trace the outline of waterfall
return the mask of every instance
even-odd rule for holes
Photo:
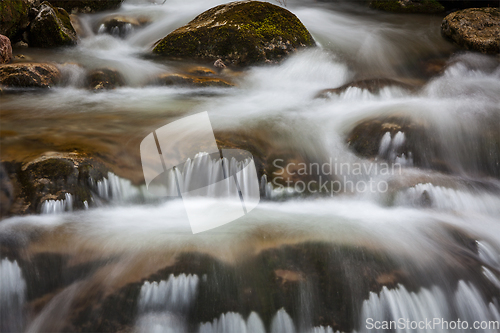
[[[189,275],[181,274],[175,277],[172,273],[167,281],[151,282],[146,281],[141,288],[138,303],[139,316],[136,325],[137,332],[185,332],[186,327],[185,316],[196,296],[199,279],[197,275]]]
[[[11,261],[7,259],[0,260],[0,331],[5,332],[21,332],[24,325],[24,310],[23,310],[26,298],[26,283],[24,279],[20,268],[17,261]]]

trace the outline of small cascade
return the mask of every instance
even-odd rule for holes
[[[403,146],[406,140],[404,132],[399,131],[392,137],[390,132],[386,132],[383,136],[380,143],[378,153],[379,157],[384,158],[392,162],[399,164],[403,166],[413,166],[413,157],[410,151],[406,157],[404,153],[400,154],[399,155],[399,151]]]
[[[496,196],[485,193],[472,193],[434,185],[430,183],[422,184],[421,183],[404,191],[397,194],[395,200],[395,204],[400,205],[404,205],[416,207],[429,207],[440,210],[447,211],[465,211],[489,214],[494,216],[500,214],[500,199]]]
[[[124,38],[128,36],[133,32],[134,32],[134,26],[130,23],[121,23],[120,21],[120,24],[118,24],[110,26],[106,26],[105,24],[101,24],[99,27],[98,31],[98,35],[107,34],[111,35],[115,37]]]
[[[62,213],[66,211],[72,211],[73,209],[73,198],[71,194],[69,193],[65,193],[65,199],[57,200],[47,200],[42,203],[41,208],[41,214],[58,214]]]
[[[340,331],[336,331],[334,332],[332,328],[329,326],[323,327],[325,326],[319,326],[311,329],[310,333],[340,333]]]
[[[295,333],[296,331],[293,321],[286,311],[282,308],[283,309],[278,310],[275,316],[273,317],[271,325],[271,333]]]
[[[140,198],[144,199],[146,192],[142,187],[134,186],[131,181],[120,177],[111,172],[108,172],[107,178],[103,178],[103,179],[96,182],[91,181],[94,185],[98,196],[104,200],[118,202],[118,203],[130,201],[134,199]]]
[[[360,332],[386,332],[390,330],[398,332],[429,332],[439,330],[447,331],[455,325],[457,320],[468,321],[471,325],[475,321],[499,320],[498,313],[499,309],[498,305],[492,302],[488,303],[483,297],[477,288],[470,283],[459,281],[457,289],[451,302],[447,298],[442,290],[436,286],[430,289],[423,288],[417,293],[407,291],[405,287],[401,285],[394,289],[383,288],[379,295],[371,292],[368,300],[363,301],[360,324]],[[411,327],[414,323],[425,322],[437,317],[441,321],[433,324],[432,328],[421,328]],[[496,332],[498,331],[485,329],[480,332]],[[382,327],[383,322],[393,327]],[[379,322],[378,327],[374,326],[374,322]]]
[[[293,187],[279,186],[275,187],[272,182],[267,182],[267,175],[262,175],[260,183],[260,192],[263,193],[265,198],[269,200],[277,200],[284,199],[295,196],[298,194]]]
[[[26,298],[26,283],[23,277],[22,272],[17,262],[6,259],[0,260],[0,332],[20,332],[23,328],[24,319],[23,310]]]
[[[186,324],[184,316],[186,312],[192,304],[196,296],[199,279],[197,275],[188,275],[182,274],[176,277],[172,274],[167,281],[151,282],[146,281],[141,288],[138,304],[139,314],[136,327],[139,332],[185,332]]]

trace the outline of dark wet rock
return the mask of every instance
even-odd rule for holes
[[[61,75],[59,70],[55,65],[44,63],[18,63],[16,64],[0,65],[0,85],[10,88],[49,88],[55,85],[59,82]]]
[[[445,8],[437,1],[433,0],[374,0],[370,2],[370,7],[380,10],[397,13],[411,13],[434,14],[444,12]]]
[[[7,215],[10,210],[14,197],[14,192],[12,183],[9,177],[7,172],[2,164],[0,162],[0,217]]]
[[[9,63],[12,59],[12,47],[9,38],[3,35],[0,35],[0,64]]]
[[[19,194],[10,212],[13,215],[20,215],[40,212],[43,202],[47,200],[62,200],[67,198],[67,194],[71,195],[74,209],[84,208],[84,201],[91,203],[93,187],[96,181],[101,180],[106,176],[108,171],[104,165],[97,159],[74,153],[47,153],[28,163],[6,162],[10,176],[14,178],[18,187],[17,191]]]
[[[441,27],[442,35],[446,38],[453,41],[461,47],[470,50],[479,51],[483,53],[496,54],[500,53],[500,8],[486,8],[473,8],[457,11],[450,14],[444,18]]]
[[[266,2],[252,1],[242,1],[217,6],[201,14],[186,25],[174,31],[156,43],[153,50],[155,54],[176,58],[191,58],[216,61],[220,59],[227,64],[248,65],[257,63],[274,62],[281,60],[288,54],[304,47],[316,45],[313,38],[297,17],[285,9]]]
[[[60,7],[71,13],[76,12],[86,13],[90,13],[118,8],[124,0],[73,0],[69,1],[65,0],[49,0],[50,3],[57,7]]]
[[[340,87],[331,89],[325,89],[319,92],[315,97],[318,98],[326,98],[334,94],[340,94],[344,92],[349,88],[354,87],[366,90],[373,94],[378,94],[382,88],[386,87],[391,86],[399,87],[408,90],[412,90],[416,88],[413,85],[396,80],[392,79],[385,78],[383,79],[370,79],[362,80],[351,82]]]
[[[175,86],[198,87],[230,87],[234,86],[234,84],[224,79],[213,77],[207,77],[190,75],[178,74],[165,74],[160,76],[157,80],[157,82],[163,85],[170,86]]]
[[[123,86],[125,83],[123,76],[117,71],[113,69],[109,69],[105,68],[106,69],[100,69],[94,70],[89,73],[87,77],[87,88],[94,90],[103,90],[114,89],[118,87]]]
[[[17,41],[20,37],[23,31],[28,27],[29,23],[29,14],[31,6],[30,2],[27,0],[2,0],[0,3],[0,34],[4,35],[11,39],[13,42]]]
[[[55,7],[46,1],[41,4],[38,14],[30,25],[29,42],[30,46],[47,48],[52,47],[76,45],[77,41],[77,35],[73,27],[68,13],[64,9]]]

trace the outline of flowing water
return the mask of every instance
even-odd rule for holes
[[[458,321],[500,322],[500,194],[498,142],[495,150],[482,149],[490,144],[485,127],[497,132],[500,116],[500,66],[498,58],[469,52],[460,53],[440,36],[441,17],[387,14],[344,2],[287,2],[287,8],[297,15],[314,37],[320,47],[296,53],[280,64],[222,73],[238,85],[234,88],[157,87],[148,84],[160,73],[181,71],[195,64],[146,57],[152,43],[221,1],[205,0],[155,2],[132,0],[114,12],[79,15],[86,34],[75,48],[55,50],[14,49],[37,61],[56,61],[64,76],[64,84],[43,94],[27,93],[2,96],[2,160],[27,160],[46,151],[65,151],[74,146],[94,152],[116,166],[116,172],[93,184],[94,201],[84,203],[86,210],[73,210],[73,197],[44,201],[39,215],[11,217],[0,222],[1,259],[0,268],[0,326],[2,332],[122,331],[131,332],[272,332],[446,332],[451,331],[500,332],[499,328],[485,327],[474,330],[448,327]],[[214,230],[192,235],[182,200],[159,200],[146,193],[138,151],[141,140],[155,129],[181,117],[207,110],[216,133],[240,133],[263,140],[272,153],[292,150],[299,159],[335,168],[342,163],[349,170],[361,165],[366,172],[326,172],[326,179],[339,185],[320,195],[305,195],[295,187],[283,187],[271,182],[271,174],[261,179],[261,202],[250,214]],[[424,140],[438,143],[441,162],[448,166],[448,172],[437,171],[398,151],[410,138],[408,132],[385,133],[379,144],[379,158],[369,160],[356,156],[346,143],[346,136],[361,120],[398,114],[432,129]],[[102,67],[116,68],[124,77],[128,86],[98,93],[84,89],[85,72]],[[356,79],[391,78],[416,87],[412,90],[389,85],[378,92],[352,87],[326,98],[314,98],[323,89],[339,87]],[[105,31],[101,23],[106,16],[116,14],[148,18],[150,24],[137,30],[129,26],[123,31]],[[367,322],[398,320],[421,321],[437,319],[448,322],[448,326],[369,329]],[[371,191],[351,185],[372,180],[376,189]],[[426,65],[447,62],[442,69],[429,74]],[[383,172],[384,158],[402,167]]]

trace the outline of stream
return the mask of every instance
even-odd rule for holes
[[[147,57],[153,43],[208,9],[222,3],[218,0],[163,1],[126,0],[117,11],[78,15],[87,35],[73,48],[49,49],[13,48],[36,62],[55,61],[63,73],[63,84],[43,93],[2,94],[2,160],[26,161],[46,151],[64,151],[75,145],[98,153],[114,163],[117,169],[94,189],[104,201],[92,203],[84,210],[73,210],[71,200],[45,202],[39,214],[9,217],[0,222],[0,332],[159,332],[240,333],[427,332],[500,332],[500,282],[500,152],[483,152],[485,125],[498,133],[500,121],[500,58],[472,52],[460,52],[440,35],[441,16],[390,14],[343,2],[287,1],[286,5],[305,25],[320,47],[298,51],[279,64],[229,70],[222,74],[237,84],[230,88],[159,87],[148,84],[160,72],[176,73],[190,67],[212,65]],[[259,205],[244,217],[209,231],[192,234],[182,199],[159,200],[146,192],[138,148],[142,139],[154,130],[179,118],[207,111],[215,133],[240,133],[257,138],[275,152],[292,152],[303,161],[334,167],[336,176],[322,170],[329,184],[325,193],[305,194],[296,186],[284,187],[267,176],[260,179],[261,197]],[[407,133],[386,134],[378,151],[400,167],[384,170],[384,160],[359,157],[345,141],[351,130],[363,120],[396,114],[431,128],[432,139],[442,150],[439,163],[447,166],[446,172],[414,162],[412,156],[398,154],[397,148],[410,138]],[[125,77],[126,86],[107,91],[91,92],[82,85],[87,70],[112,67]],[[128,28],[125,37],[104,33],[99,23],[112,14],[147,17],[150,23],[140,29]],[[321,90],[340,87],[352,81],[387,77],[414,87],[385,86],[375,93],[355,86],[325,98],[314,98]],[[403,320],[408,324],[390,328],[382,327],[382,323]],[[439,71],[427,72],[428,64],[441,64]],[[355,186],[373,180],[374,190]],[[411,326],[429,320],[436,325]],[[352,171],[358,167],[365,171],[361,174]],[[340,188],[330,186],[335,179]]]

